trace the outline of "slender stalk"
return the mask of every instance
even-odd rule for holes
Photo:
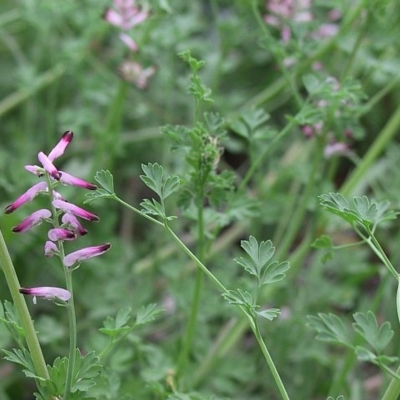
[[[195,286],[193,294],[191,308],[185,334],[182,343],[182,347],[178,363],[178,376],[181,375],[187,365],[194,338],[197,323],[202,291],[204,279],[204,273],[199,267],[196,271],[196,275]],[[204,261],[205,237],[204,227],[203,202],[203,190],[200,190],[198,202],[197,225],[197,253],[199,260]]]
[[[282,381],[274,363],[265,343],[262,338],[261,331],[260,333],[258,322],[256,318],[254,318],[254,326],[253,331],[259,345],[261,349],[265,359],[269,367],[282,398],[282,399],[286,400],[290,400],[284,385]]]
[[[76,317],[73,292],[72,271],[65,267],[64,268],[66,283],[67,290],[71,293],[71,297],[69,301],[67,306],[69,326],[69,349],[68,366],[66,378],[64,395],[63,400],[68,400],[71,393],[71,389],[76,356],[77,338],[77,330]]]
[[[400,393],[400,380],[398,379],[392,379],[388,387],[381,400],[397,400]],[[396,371],[396,375],[400,375],[400,365]]]
[[[1,231],[0,229],[0,265],[5,275],[6,280],[16,309],[24,332],[26,341],[35,369],[36,374],[41,377],[49,380],[49,376],[42,351],[27,305],[23,296],[19,293],[20,285],[18,278]]]

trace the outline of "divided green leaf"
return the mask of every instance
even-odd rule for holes
[[[110,194],[115,194],[114,190],[113,175],[107,170],[100,170],[102,171],[97,171],[95,178],[96,182],[107,192]]]
[[[354,320],[356,321],[353,325],[355,330],[375,349],[378,354],[388,345],[390,341],[393,337],[394,333],[389,322],[387,321],[385,322],[379,327],[375,316],[372,311],[368,311],[366,314],[359,312],[354,314]]]
[[[142,306],[138,311],[136,317],[136,325],[141,325],[146,324],[152,321],[162,313],[164,312],[164,309],[156,304],[148,304],[150,305]]]
[[[353,348],[353,339],[348,330],[340,318],[333,314],[328,314],[320,313],[316,316],[307,316],[308,321],[308,326],[315,330],[317,334],[316,338],[322,341],[344,345],[348,347]]]

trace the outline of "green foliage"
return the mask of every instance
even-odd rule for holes
[[[235,261],[251,274],[257,277],[258,285],[259,287],[282,280],[285,276],[285,272],[290,268],[289,262],[280,262],[276,261],[268,263],[274,254],[275,248],[270,240],[258,242],[253,236],[250,236],[248,241],[242,241],[241,246],[251,259],[242,257],[234,259]]]
[[[331,193],[319,196],[320,204],[328,211],[339,216],[348,222],[353,226],[365,228],[366,232],[373,232],[378,225],[379,224],[385,221],[395,219],[398,213],[392,210],[388,210],[390,203],[386,201],[379,202],[371,201],[365,196],[357,196],[353,198],[353,205],[351,206],[345,198],[339,193]]]

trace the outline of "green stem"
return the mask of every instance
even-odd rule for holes
[[[258,322],[256,318],[254,318],[254,326],[253,330],[254,334],[263,354],[266,361],[269,367],[282,398],[282,399],[286,400],[290,400],[284,385],[282,381],[274,363],[265,343],[262,338],[261,331],[260,333]]]
[[[0,229],[0,265],[4,272],[7,283],[25,335],[26,342],[34,365],[37,376],[45,379],[49,379],[49,376],[42,351],[27,305],[24,298],[19,291],[20,287],[21,287],[4,239]]]
[[[71,297],[67,304],[69,327],[69,347],[68,366],[66,378],[64,395],[63,400],[68,400],[71,393],[71,389],[75,364],[77,341],[77,328],[76,317],[73,292],[72,271],[64,266],[65,277],[67,290],[71,293]]]
[[[196,272],[196,278],[188,324],[187,323],[186,332],[183,339],[181,352],[178,363],[178,376],[181,376],[187,365],[194,338],[198,317],[199,310],[204,279],[204,272],[198,268]],[[197,221],[197,253],[199,260],[204,261],[205,245],[204,219],[202,202],[203,204],[203,191],[201,190],[199,194]]]
[[[388,387],[381,400],[397,400],[400,393],[400,380],[396,379],[393,378],[390,383]],[[396,371],[396,375],[400,375],[400,365]]]

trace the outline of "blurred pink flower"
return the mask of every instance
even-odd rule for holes
[[[136,52],[138,49],[138,47],[135,41],[128,35],[124,33],[120,33],[119,37],[121,40],[132,52]]]
[[[64,184],[73,186],[80,187],[90,190],[96,190],[97,186],[93,184],[79,178],[73,176],[63,171],[59,171],[60,175],[59,181]]]
[[[71,229],[78,235],[82,236],[87,234],[87,230],[86,230],[75,216],[71,214],[64,214],[62,217],[62,223],[66,225],[69,229]]]
[[[60,174],[52,162],[43,152],[39,152],[38,157],[39,160],[43,166],[43,167],[51,176],[53,178],[57,180],[60,178]]]
[[[44,248],[44,255],[47,257],[51,257],[54,255],[59,253],[59,251],[57,245],[52,241],[46,241]]]
[[[66,131],[62,136],[59,142],[58,143],[51,151],[48,155],[48,160],[53,161],[63,155],[66,148],[72,140],[73,138],[73,132],[71,131]]]
[[[136,6],[134,0],[114,0],[113,4],[114,8],[110,8],[105,11],[104,15],[104,19],[111,24],[115,26],[119,27],[124,30],[128,30],[147,19],[149,13]]]
[[[351,154],[351,152],[347,143],[341,142],[335,142],[328,144],[324,149],[324,157],[328,159],[335,155],[347,155]]]
[[[129,82],[133,83],[140,89],[145,89],[148,84],[148,79],[156,72],[156,68],[154,66],[143,68],[139,63],[131,61],[126,61],[121,64],[119,70],[120,74],[123,79]]]

